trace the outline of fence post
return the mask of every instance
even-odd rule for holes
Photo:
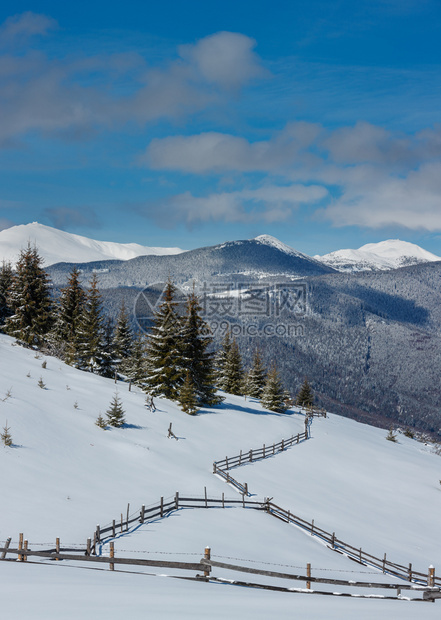
[[[273,456],[275,453],[275,443],[273,443]]]
[[[127,509],[126,528],[126,531],[128,531],[129,527],[129,511],[130,505],[128,502]]]
[[[266,456],[265,448],[265,444],[263,444],[263,458],[267,457]]]
[[[7,550],[9,547],[11,542],[11,538],[8,538],[6,541],[4,549],[2,553],[1,558],[2,560],[6,558]]]
[[[114,562],[112,561],[114,557],[114,542],[110,542],[109,564],[109,568],[112,572],[114,569]]]
[[[245,493],[248,497],[248,484],[246,483],[244,485],[245,489]]]
[[[383,574],[385,574],[386,564],[386,553],[384,554],[383,563]]]
[[[211,558],[211,548],[207,546],[204,551],[204,559],[206,560],[210,560]],[[204,569],[204,577],[208,578],[210,574],[210,566],[206,566]]]
[[[129,384],[129,393],[131,390],[132,381],[130,379]]]
[[[141,509],[140,518],[141,523],[143,524],[145,520],[145,505],[142,505]]]
[[[112,534],[114,538],[116,536],[116,532],[115,519],[112,522]]]
[[[204,489],[205,503],[205,507],[208,508],[207,494],[207,490],[205,486]]]
[[[121,513],[120,531],[120,533],[123,533],[123,514]]]
[[[86,547],[86,556],[88,556],[88,558],[91,554],[91,538],[87,538]]]
[[[299,434],[297,434],[297,445],[299,442]]]
[[[242,459],[242,450],[240,450],[239,461],[239,466],[241,465]]]
[[[164,499],[165,498],[161,497],[160,502],[160,515],[162,519],[163,516],[163,507]]]
[[[222,494],[222,507],[225,508],[224,495],[224,491]]]
[[[176,509],[180,508],[179,507],[179,492],[176,492],[175,497],[175,501]]]
[[[312,519],[311,528],[311,535],[315,534],[314,533],[314,519]]]
[[[60,539],[58,536],[56,539],[56,554],[59,554],[60,552]],[[56,558],[56,561],[58,561],[58,558]]]
[[[361,564],[362,562],[362,548],[360,548],[359,555],[359,560]]]
[[[228,457],[226,456],[225,460],[226,464],[226,468],[227,470],[229,469],[228,462]]]
[[[27,551],[28,547],[28,540],[24,540],[24,550]],[[23,557],[23,561],[27,562],[27,555],[24,555]]]
[[[99,543],[100,541],[100,525],[98,524],[96,528],[96,542]]]
[[[23,546],[23,533],[20,533],[19,535],[19,539],[18,550],[22,550]],[[18,560],[21,561],[23,561],[23,557],[20,553],[18,556]]]
[[[242,498],[243,508],[245,508],[245,493],[242,493]]]
[[[249,453],[249,461],[252,462],[252,450],[250,450]]]
[[[409,563],[408,574],[408,580],[411,581],[412,581],[412,563]]]
[[[428,570],[428,574],[427,585],[430,587],[434,587],[435,583],[435,567],[434,569],[433,565],[430,565]]]
[[[310,578],[311,576],[311,564],[309,563],[307,563],[307,577]],[[306,589],[311,589],[311,583],[310,581],[306,581]]]
[[[284,451],[284,439],[282,439],[281,442],[281,451]]]
[[[335,549],[335,532],[333,532],[331,540],[332,548],[333,549]]]
[[[93,555],[96,555],[96,549],[97,539],[96,530],[94,533],[93,545],[92,549]]]
[[[286,522],[290,523],[290,512],[289,509],[287,514],[288,516],[288,521]]]
[[[213,465],[213,474],[216,474],[216,462],[214,462]]]

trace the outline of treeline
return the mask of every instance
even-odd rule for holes
[[[154,315],[152,327],[148,336],[133,333],[128,312],[123,302],[116,322],[105,316],[97,279],[94,275],[85,291],[80,283],[80,272],[75,268],[71,271],[67,284],[56,301],[52,297],[51,283],[36,248],[29,245],[21,253],[14,272],[10,264],[4,264],[0,270],[0,325],[2,330],[23,344],[45,350],[77,368],[109,377],[116,375],[141,387],[149,397],[163,396],[179,403],[183,411],[193,415],[203,406],[215,406],[223,401],[217,389],[233,394],[259,398],[264,408],[281,413],[294,403],[282,383],[275,364],[267,371],[263,365],[261,352],[256,348],[250,370],[244,369],[237,342],[227,334],[217,354],[212,353],[213,338],[207,325],[201,316],[201,309],[198,298],[194,291],[187,296],[184,312],[179,312],[175,288],[171,279],[167,282],[161,303]],[[296,401],[301,405],[312,405],[312,395],[309,385],[306,381]]]

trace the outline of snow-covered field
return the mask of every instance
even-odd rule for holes
[[[98,524],[105,525],[125,512],[130,502],[130,512],[175,494],[202,497],[206,486],[209,497],[238,498],[236,492],[211,473],[213,461],[286,438],[304,429],[304,416],[295,412],[279,415],[263,411],[258,403],[229,395],[221,407],[189,417],[172,402],[156,399],[157,412],[146,411],[143,392],[121,383],[117,386],[126,413],[127,427],[104,431],[93,424],[101,411],[104,416],[117,387],[113,381],[72,369],[54,358],[40,356],[14,345],[13,339],[0,334],[0,428],[8,421],[15,446],[0,449],[1,543],[11,536],[16,547],[19,532],[23,532],[31,549],[52,548],[58,536],[62,546],[83,546]],[[248,484],[254,500],[270,496],[279,505],[329,531],[335,531],[340,538],[381,558],[386,551],[388,558],[425,572],[431,563],[441,571],[441,549],[438,532],[441,504],[440,459],[421,443],[400,436],[397,444],[384,440],[387,432],[332,415],[325,419],[314,419],[311,439],[275,456],[231,471],[235,478]],[[271,616],[310,618],[392,618],[439,617],[441,601],[434,604],[334,597],[265,591],[234,586],[183,581],[162,576],[180,573],[167,569],[138,569],[157,576],[108,570],[106,565],[46,561],[42,565],[0,561],[1,619],[18,618],[267,618]],[[278,571],[305,574],[306,563],[312,563],[312,575],[354,580],[394,582],[391,578],[336,554],[313,537],[262,512],[241,508],[183,509],[141,527],[115,540],[116,556],[193,562],[201,559],[205,546],[211,546],[213,559]],[[271,583],[266,578],[213,569],[214,576]],[[170,421],[179,440],[166,439]],[[305,587],[303,582],[280,582],[283,586]],[[343,591],[337,587],[323,586],[315,589]],[[37,385],[41,376],[46,389]]]

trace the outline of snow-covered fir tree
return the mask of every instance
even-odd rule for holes
[[[259,349],[256,349],[255,353],[254,353],[252,366],[247,376],[247,393],[248,395],[256,398],[260,398],[262,394],[265,385],[266,379],[266,371],[262,361],[261,355]]]
[[[123,300],[115,327],[113,340],[114,362],[118,370],[120,370],[123,374],[125,371],[125,364],[128,359],[131,356],[133,344],[133,333],[130,324],[130,318]]]
[[[216,384],[218,388],[225,391],[224,386],[224,371],[225,363],[231,348],[231,342],[230,331],[228,330],[225,335],[222,341],[221,346],[215,356],[214,361],[214,373]]]
[[[285,391],[276,368],[274,365],[268,373],[263,391],[261,397],[261,403],[263,407],[272,411],[280,413],[286,411],[285,395]]]
[[[306,377],[297,396],[296,401],[296,405],[301,407],[305,407],[312,406],[314,401],[312,389]]]
[[[243,377],[244,373],[242,363],[239,347],[237,341],[233,338],[230,348],[226,356],[222,376],[221,384],[223,390],[229,393],[237,395],[241,395],[242,391]]]
[[[198,410],[198,398],[194,383],[192,381],[191,376],[189,371],[187,371],[185,380],[181,388],[179,396],[179,402],[181,406],[182,411],[186,413],[191,415],[195,414]]]
[[[139,334],[132,342],[131,353],[126,359],[124,365],[124,373],[126,377],[136,385],[140,387],[145,387],[147,373],[146,370],[145,337],[141,334]]]
[[[176,310],[176,289],[170,278],[165,285],[163,300],[154,315],[153,326],[149,335],[146,347],[146,385],[148,392],[154,396],[161,395],[172,400],[178,400],[179,392],[185,378],[185,363],[183,358],[182,321]]]
[[[116,392],[112,400],[109,408],[106,413],[107,417],[107,421],[108,425],[115,427],[122,427],[125,423],[125,412],[122,406],[121,401],[117,392]]]
[[[186,373],[188,372],[196,393],[199,405],[213,405],[218,404],[222,401],[216,394],[216,389],[213,368],[213,355],[209,352],[209,348],[212,342],[212,336],[208,326],[201,316],[202,309],[197,296],[194,291],[188,296],[185,321],[182,333],[182,354]]]
[[[9,291],[11,287],[13,278],[13,271],[11,263],[3,261],[2,265],[0,268],[0,331],[7,317],[11,316],[12,310],[9,305],[8,302]]]
[[[43,268],[41,259],[36,248],[28,244],[27,248],[21,252],[11,284],[7,303],[13,314],[5,319],[5,332],[29,345],[41,346],[47,333],[51,327],[53,319],[49,277]]]
[[[114,321],[110,316],[103,319],[102,338],[102,345],[100,366],[99,373],[106,377],[114,377],[115,369],[114,336]]]
[[[91,372],[100,373],[103,359],[103,337],[104,323],[102,315],[102,305],[101,296],[98,289],[98,282],[95,273],[91,280],[81,315],[78,322],[76,350],[75,355],[75,364],[78,368]]]
[[[72,364],[75,359],[80,319],[84,306],[86,298],[86,294],[81,286],[79,278],[80,273],[75,266],[71,272],[68,281],[67,286],[61,290],[61,294],[57,305],[55,322],[50,335],[52,342],[60,353],[61,356],[67,363]]]

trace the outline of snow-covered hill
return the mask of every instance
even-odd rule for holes
[[[21,249],[25,248],[29,242],[36,245],[46,266],[61,262],[86,262],[117,259],[126,260],[145,255],[163,255],[178,254],[184,252],[179,248],[148,247],[133,243],[125,244],[99,241],[66,232],[34,222],[29,224],[16,226],[0,231],[0,262],[5,261],[15,264]]]
[[[387,270],[427,262],[440,261],[441,258],[427,251],[415,244],[395,239],[397,240],[388,240],[377,243],[366,244],[358,249],[348,249],[338,250],[322,256],[316,255],[315,258],[339,271],[347,271],[351,272]]]
[[[8,421],[14,444],[12,448],[0,447],[0,500],[1,506],[0,541],[10,536],[16,545],[19,531],[24,533],[32,549],[52,548],[58,535],[62,544],[83,546],[97,524],[105,525],[125,511],[129,502],[131,512],[180,492],[181,496],[203,496],[205,486],[210,497],[238,497],[234,490],[212,474],[212,461],[289,437],[304,429],[304,415],[293,411],[280,415],[264,411],[256,401],[228,395],[222,406],[188,417],[171,401],[156,399],[157,412],[146,411],[143,393],[124,384],[76,370],[54,358],[35,355],[33,351],[17,347],[12,339],[0,334],[0,428]],[[441,550],[437,541],[441,500],[439,481],[440,457],[430,453],[428,447],[400,435],[398,444],[384,440],[387,432],[332,415],[312,421],[312,438],[274,457],[233,470],[236,479],[247,482],[255,500],[270,496],[279,505],[329,531],[335,531],[340,538],[381,558],[386,551],[388,558],[425,572],[430,563],[441,568]],[[276,610],[281,617],[291,617],[293,605],[299,618],[415,618],[415,606],[404,602],[369,600],[354,600],[268,592],[105,571],[72,569],[69,561],[47,562],[42,566],[0,562],[0,577],[3,588],[2,618],[116,618],[129,614],[131,618],[158,617],[165,619],[211,617],[269,618]],[[115,541],[116,556],[193,561],[210,545],[214,559],[230,558],[261,568],[303,573],[307,562],[311,562],[313,575],[356,580],[392,580],[365,566],[358,566],[297,528],[283,523],[264,513],[241,508],[221,509],[184,509],[140,527]],[[117,387],[128,421],[124,428],[103,431],[94,424],[99,413],[105,414]],[[423,607],[426,618],[439,616],[439,603]],[[179,441],[166,438],[170,421]],[[216,570],[220,577],[237,578],[237,574]],[[41,376],[46,388],[37,385]],[[158,574],[171,572],[160,568]]]

